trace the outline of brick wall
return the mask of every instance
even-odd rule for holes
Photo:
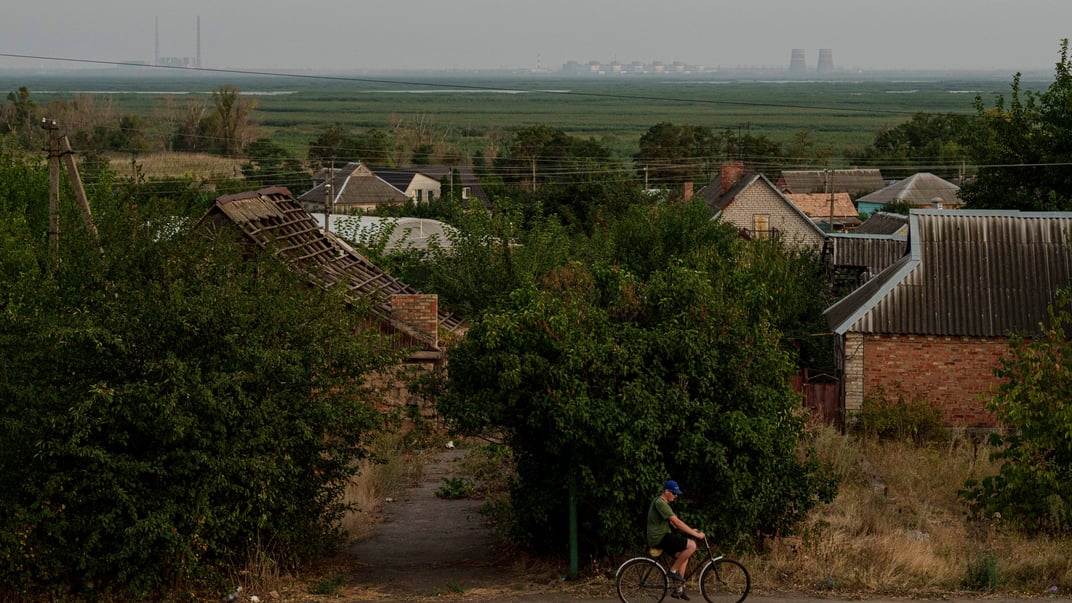
[[[437,417],[437,412],[433,401],[424,398],[410,391],[409,384],[423,375],[444,370],[445,365],[441,363],[427,362],[423,363],[406,363],[389,370],[369,375],[364,382],[369,389],[370,395],[380,410],[387,410],[393,408],[409,408],[425,419],[433,419]]]
[[[394,295],[391,299],[392,318],[406,324],[424,334],[428,335],[434,347],[438,347],[438,297],[433,294],[413,294],[409,295]]]
[[[723,218],[741,228],[751,230],[755,227],[753,217],[757,214],[768,215],[769,227],[780,232],[785,243],[797,245],[820,245],[824,237],[806,219],[797,212],[774,190],[761,181],[756,181],[738,194],[732,203],[727,206],[723,213]]]
[[[891,397],[903,392],[908,398],[917,398],[939,404],[947,425],[958,427],[995,427],[994,417],[984,407],[999,382],[993,371],[999,366],[999,360],[1008,350],[1008,341],[1003,338],[945,337],[856,334],[851,339],[847,333],[845,355],[846,409],[858,408],[864,397],[875,395],[882,389]],[[862,381],[862,388],[855,385],[850,389],[850,377]],[[857,398],[850,401],[850,393]]]

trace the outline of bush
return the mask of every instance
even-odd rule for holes
[[[881,388],[876,395],[865,399],[859,413],[855,416],[854,429],[862,434],[880,438],[914,442],[918,445],[928,442],[948,440],[949,430],[945,427],[940,409],[927,401],[918,398],[908,399],[903,392],[898,392],[896,399],[891,400]]]
[[[512,450],[516,475],[510,484],[515,543],[535,551],[561,550],[569,536],[564,532],[571,494],[576,497],[580,542],[590,553],[615,552],[635,545],[643,533],[643,515],[664,481],[672,476],[689,492],[678,508],[727,547],[750,544],[757,535],[790,533],[811,507],[834,496],[833,480],[823,475],[812,454],[803,449],[805,420],[798,397],[788,385],[795,367],[774,320],[780,319],[771,297],[786,289],[761,280],[777,258],[741,246],[733,229],[710,221],[708,209],[702,203],[635,213],[608,236],[594,261],[569,263],[541,274],[536,281],[513,292],[505,306],[485,314],[450,353],[451,387],[438,409],[462,433],[498,433]],[[661,228],[677,234],[660,240],[660,262],[647,262],[654,247],[645,244]],[[804,268],[784,274],[805,274]]]
[[[100,187],[94,206],[105,254],[77,228],[66,228],[57,253],[49,253],[43,223],[25,220],[26,208],[0,205],[0,370],[0,525],[0,599],[43,596],[145,598],[174,589],[222,585],[227,570],[255,558],[261,543],[269,543],[288,566],[319,554],[336,542],[336,522],[344,510],[339,495],[362,453],[363,436],[380,423],[361,386],[362,371],[383,368],[396,357],[376,335],[360,336],[364,313],[343,303],[342,292],[304,286],[271,254],[255,254],[227,236],[211,239],[176,232],[174,214],[155,215],[149,205],[133,209],[106,196],[108,187]],[[81,224],[72,203],[65,201],[64,224]]]

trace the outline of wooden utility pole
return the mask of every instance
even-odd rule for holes
[[[41,127],[47,131],[47,148],[49,168],[49,225],[48,238],[50,252],[54,254],[58,253],[59,239],[59,218],[58,213],[59,191],[59,150],[56,135],[58,128],[55,120],[42,118]]]
[[[99,234],[93,219],[88,199],[75,162],[69,139],[65,136],[57,138],[58,126],[54,119],[42,118],[42,126],[48,133],[49,187],[49,246],[52,253],[58,252],[59,242],[59,190],[60,156],[64,159],[74,194],[80,210],[86,230],[102,255],[104,253],[99,241]]]
[[[325,199],[324,204],[325,224],[324,226],[325,232],[330,232],[330,220],[333,203],[333,172],[334,158],[332,156],[326,177],[325,184]]]
[[[834,231],[835,200],[834,183],[833,185],[834,175],[833,170],[827,168],[826,172],[828,177],[829,201],[830,214],[829,217],[829,231],[832,235]]]
[[[87,196],[74,159],[74,154],[67,136],[63,136],[60,142],[60,149],[64,159],[75,197],[80,209],[85,227],[93,242],[97,245],[99,252],[103,255],[104,251],[100,244],[98,231],[93,218]]]

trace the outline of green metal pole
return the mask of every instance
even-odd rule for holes
[[[569,531],[570,561],[569,578],[575,578],[579,575],[578,558],[577,516],[576,483],[575,478],[571,473],[569,484]]]

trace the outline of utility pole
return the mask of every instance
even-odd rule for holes
[[[84,187],[74,159],[74,154],[67,135],[60,140],[61,145],[60,149],[64,159],[75,197],[82,215],[84,224],[92,239],[97,245],[99,251],[103,256],[104,252],[100,244],[98,231],[94,222]]]
[[[98,231],[94,222],[86,193],[74,159],[74,154],[67,136],[57,138],[58,126],[55,120],[43,117],[41,124],[48,134],[49,186],[49,246],[52,253],[57,253],[59,244],[59,217],[58,213],[60,157],[64,159],[73,191],[81,213],[85,227],[94,243],[96,243],[99,251],[103,256],[104,251],[100,244]]]
[[[59,239],[59,221],[58,212],[59,190],[59,150],[56,135],[58,128],[56,121],[46,118],[42,118],[41,127],[47,131],[47,148],[49,168],[49,225],[48,236],[50,252],[55,255],[58,251]]]
[[[834,178],[832,169],[825,169],[828,179],[827,185],[829,190],[829,231],[832,235],[834,231],[835,200],[835,195],[833,181]]]
[[[328,170],[327,177],[325,181],[325,199],[324,203],[325,225],[325,232],[330,232],[330,220],[333,203],[333,170],[334,158],[332,156]]]

